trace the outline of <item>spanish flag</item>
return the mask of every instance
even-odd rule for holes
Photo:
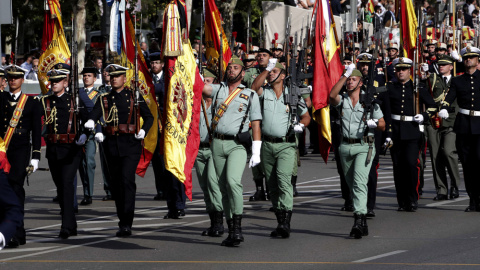
[[[463,39],[466,40],[470,40],[474,38],[475,34],[474,29],[472,29],[468,26],[463,26],[462,31],[463,35]]]
[[[201,98],[204,85],[198,69],[188,37],[188,32],[184,27],[186,19],[186,10],[183,0],[173,0],[167,6],[164,13],[164,30],[162,56],[165,60],[166,66],[165,87],[166,91],[165,104],[163,143],[165,166],[177,179],[185,185],[185,192],[188,198],[192,200],[192,169],[198,152],[200,141],[199,127]]]
[[[367,6],[368,11],[372,14],[374,14],[374,7],[373,0],[369,0]]]
[[[225,34],[224,30],[222,26],[223,22],[221,15],[216,5],[214,0],[206,0],[205,11],[205,32],[206,54],[206,58],[209,66],[213,65],[217,67],[220,56],[220,52],[223,54],[222,73],[223,74],[227,67],[231,57],[232,57],[232,53],[229,44],[228,39]],[[220,51],[221,42],[223,51],[221,52]],[[220,34],[222,34],[222,40],[220,40]]]
[[[136,174],[142,177],[144,176],[152,158],[157,145],[158,129],[158,107],[155,96],[153,82],[139,45],[135,38],[135,30],[129,13],[125,8],[125,0],[117,1],[113,3],[111,14],[111,21],[115,21],[115,25],[112,25],[111,31],[118,33],[115,38],[117,44],[115,48],[121,57],[121,65],[130,68],[127,72],[127,79],[126,86],[133,90],[135,85],[135,43],[137,43],[137,52],[138,88],[155,119],[153,125],[144,139],[144,151],[142,151],[142,156],[137,167]]]
[[[38,78],[42,94],[47,93],[50,87],[50,84],[46,74],[56,63],[65,63],[70,64],[70,58],[71,54],[64,34],[59,0],[46,0],[45,5],[46,8],[44,18],[44,23],[42,39],[42,54],[39,59]]]
[[[335,30],[335,25],[328,0],[317,0],[314,9],[313,16],[314,24],[313,40],[314,68],[313,72],[314,76],[312,94],[313,92],[312,104],[313,102],[313,115],[314,119],[319,125],[319,138],[320,150],[323,160],[327,162],[329,153],[331,146],[331,134],[329,104],[329,94],[333,86],[339,79],[342,74],[344,68],[341,63],[340,58],[340,47],[337,41]]]
[[[401,0],[401,34],[403,39],[403,43],[404,55],[410,59],[414,59],[414,51],[416,47],[417,29],[418,23],[412,1],[410,0]],[[433,36],[436,34],[432,32]]]

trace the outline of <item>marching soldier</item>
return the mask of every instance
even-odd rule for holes
[[[386,72],[387,76],[387,77],[389,81],[396,80],[395,72],[394,68],[393,61],[398,58],[399,47],[398,44],[391,42],[390,41],[386,49],[389,61],[388,60],[386,64],[387,68]]]
[[[84,197],[80,204],[83,205],[89,205],[92,203],[92,199],[94,187],[94,180],[96,164],[95,160],[96,148],[96,141],[104,139],[101,133],[101,125],[96,125],[96,135],[90,134],[85,144],[81,165],[79,171],[80,177],[82,181],[84,193]],[[97,79],[98,70],[93,67],[85,67],[82,71],[84,87],[79,90],[78,94],[80,99],[85,106],[88,113],[92,111],[96,100],[101,94],[94,84]],[[99,135],[103,138],[98,139]]]
[[[247,157],[247,149],[252,148],[252,156],[249,163],[249,167],[255,167],[260,163],[261,135],[260,122],[262,118],[258,96],[255,92],[241,84],[245,74],[243,63],[238,57],[233,56],[231,61],[227,68],[227,82],[219,85],[206,85],[204,89],[204,96],[213,98],[213,108],[215,112],[211,127],[213,135],[212,155],[219,180],[219,184],[222,195],[222,200],[227,222],[229,233],[228,237],[221,244],[225,246],[238,246],[243,240],[241,224],[243,209],[243,187],[241,183],[244,167]],[[253,133],[253,143],[248,128],[251,122]]]
[[[18,227],[15,235],[12,239],[8,239],[8,247],[17,247],[26,243],[26,234],[23,221],[24,213],[25,193],[24,184],[27,173],[27,166],[33,166],[33,171],[37,170],[40,157],[41,139],[41,110],[39,100],[28,96],[22,92],[22,86],[26,70],[16,65],[10,65],[5,68],[9,88],[9,92],[4,91],[0,93],[1,97],[3,115],[2,136],[4,138],[7,157],[11,165],[10,171],[7,175],[8,181],[17,196],[21,206],[22,219],[21,226]]]
[[[163,60],[160,59],[160,52],[150,53],[151,73],[155,90],[155,96],[157,100],[158,107],[159,113],[158,119],[162,119],[161,118],[163,114],[163,109],[165,92],[164,87],[165,87],[163,70],[164,64]],[[154,200],[161,200],[165,199],[166,195],[165,184],[166,180],[165,171],[165,167],[163,155],[160,152],[160,147],[161,143],[160,141],[162,132],[160,124],[159,126],[159,131],[158,135],[157,146],[154,153],[152,158],[152,162],[155,180],[155,185],[157,193],[154,197]],[[173,179],[177,182],[179,180]]]
[[[284,51],[283,44],[279,43],[278,42],[272,50],[273,55],[273,59],[274,58],[278,59],[282,57],[283,55],[284,57]]]
[[[253,67],[254,67],[256,60],[256,59],[255,55],[251,54],[247,54],[244,60],[243,59],[244,66],[245,64],[245,69],[247,70]]]
[[[99,142],[97,141],[99,149],[100,161],[104,183],[104,190],[106,194],[102,199],[104,201],[109,201],[113,199],[108,183],[112,181],[108,179],[111,177],[105,155],[104,147],[103,146],[103,142]],[[110,76],[107,71],[103,67],[102,76],[102,80],[103,84],[98,87],[98,91],[103,94],[104,93],[110,93],[111,89]],[[110,63],[103,63],[104,67],[108,66]],[[103,117],[101,120],[102,125],[104,124]]]
[[[258,50],[257,59],[258,65],[254,67],[250,68],[245,71],[245,75],[242,83],[248,88],[251,88],[253,83],[259,74],[263,72],[266,68],[269,62],[273,55],[271,51],[262,48]],[[262,171],[261,166],[257,166],[252,168],[252,172],[254,180],[256,187],[256,191],[253,196],[249,197],[249,201],[263,201],[267,200],[268,196],[268,186],[266,193],[264,186],[264,175]],[[267,80],[263,83],[266,84]]]
[[[342,141],[338,150],[340,154],[342,168],[353,199],[354,209],[354,224],[349,235],[358,239],[368,235],[368,228],[366,220],[367,208],[367,190],[368,176],[372,163],[371,159],[375,154],[375,148],[373,148],[373,129],[377,129],[383,131],[385,128],[385,123],[382,112],[377,104],[374,103],[370,112],[365,111],[364,100],[360,100],[363,84],[361,71],[355,69],[355,64],[350,64],[346,69],[344,74],[334,86],[330,94],[330,102],[340,112],[341,122]],[[347,93],[341,95],[339,94],[343,87]]]
[[[88,136],[85,134],[81,134],[81,127],[77,126],[77,116],[82,121],[86,120],[87,113],[84,109],[80,110],[79,115],[75,114],[75,101],[71,94],[66,92],[68,81],[67,77],[68,71],[57,69],[52,69],[47,74],[51,83],[51,95],[44,96],[41,101],[46,129],[46,142],[47,146],[46,153],[51,174],[58,191],[58,197],[61,210],[62,222],[59,238],[66,239],[77,234],[77,225],[74,210],[74,203],[74,180],[82,158],[82,145],[84,145]],[[76,104],[80,107],[85,107],[84,105]]]
[[[8,162],[4,154],[0,162],[0,207],[1,211],[0,230],[0,250],[4,248],[7,243],[8,239],[12,239],[14,236],[18,227],[20,227],[22,222],[23,216],[21,212],[21,206],[17,196],[12,188],[8,182],[7,174],[3,171],[5,170]]]
[[[112,91],[107,94],[103,94],[97,101],[93,110],[89,115],[89,119],[85,124],[85,128],[93,130],[97,121],[103,116],[106,124],[104,128],[106,135],[104,145],[106,157],[111,176],[111,191],[114,198],[117,210],[117,215],[119,219],[119,229],[115,236],[122,237],[130,236],[134,216],[136,187],[135,180],[135,174],[137,165],[140,159],[142,148],[142,141],[153,124],[153,117],[142,95],[138,95],[138,101],[136,95],[131,89],[125,87],[127,68],[115,64],[111,64],[105,68],[109,73],[111,79]],[[136,129],[140,126],[138,114],[143,118],[143,124],[139,130]]]
[[[375,148],[376,151],[368,177],[368,184],[367,217],[375,217],[375,212],[374,211],[376,200],[376,192],[380,155],[384,141],[391,141],[391,122],[390,103],[387,91],[383,92],[378,92],[374,94],[375,103],[379,105],[382,112],[384,114],[385,126],[389,128],[386,132],[376,129],[374,130]],[[373,56],[367,53],[359,54],[357,68],[362,73],[364,85],[368,85],[370,79],[368,76],[371,61],[373,60]],[[385,85],[385,75],[375,69],[373,85],[377,90],[381,87]]]
[[[420,130],[419,125],[430,118],[430,112],[435,110],[435,103],[425,87],[420,87],[418,91],[421,101],[430,109],[423,113],[415,112],[415,91],[412,80],[410,78],[411,73],[410,69],[413,62],[407,58],[402,57],[394,60],[393,63],[395,70],[395,81],[387,83],[387,89],[390,101],[391,108],[392,128],[392,138],[393,144],[391,151],[394,173],[394,179],[397,195],[397,199],[399,207],[397,211],[404,211],[415,212],[418,207],[418,198],[419,196],[417,188],[419,183],[419,155],[421,144],[421,136],[424,136]]]
[[[263,105],[262,116],[262,131],[264,144],[261,153],[263,167],[270,193],[270,197],[277,220],[278,226],[270,235],[274,237],[280,236],[287,239],[290,235],[290,223],[292,215],[293,203],[293,187],[291,182],[294,165],[297,161],[296,148],[296,140],[295,133],[302,133],[311,120],[305,102],[301,98],[298,106],[297,115],[292,115],[290,106],[285,103],[285,96],[289,94],[289,89],[284,85],[284,81],[286,74],[285,67],[275,59],[271,59],[266,69],[255,80],[253,88],[257,93]],[[270,84],[262,88],[261,86],[266,78]],[[297,117],[300,119],[298,123],[292,124],[292,119]]]
[[[195,167],[200,186],[203,192],[207,211],[209,215],[211,223],[209,228],[201,233],[204,236],[212,236],[217,237],[223,235],[224,231],[223,222],[223,214],[222,195],[219,186],[218,179],[213,160],[210,142],[210,125],[212,118],[212,98],[206,98],[204,102],[205,106],[201,108],[200,123],[199,127],[200,131],[200,142],[199,151],[195,161]],[[207,69],[204,69],[204,75],[205,84],[212,84],[216,77],[214,74]]]
[[[456,135],[453,129],[456,114],[458,111],[458,106],[456,100],[450,106],[455,109],[450,113],[448,118],[442,121],[438,118],[430,118],[434,121],[425,121],[426,134],[429,144],[429,150],[431,158],[435,186],[437,195],[433,200],[448,200],[448,187],[447,170],[450,177],[451,185],[450,194],[451,199],[459,197],[458,187],[460,184],[460,175],[458,165],[458,155],[455,145]],[[451,56],[441,55],[438,58],[437,66],[440,74],[434,73],[430,74],[428,81],[430,92],[439,109],[440,109],[450,86],[452,79],[452,73],[454,60]]]
[[[480,183],[478,180],[478,175],[476,169],[480,163],[480,98],[477,97],[480,95],[480,71],[476,69],[479,62],[480,50],[477,48],[468,46],[461,50],[461,54],[465,68],[465,73],[460,76],[452,78],[449,90],[443,103],[444,105],[438,115],[444,119],[449,119],[453,111],[455,99],[458,104],[458,112],[455,119],[453,130],[456,134],[456,146],[463,168],[466,190],[470,198],[470,204],[465,211],[468,212],[475,211],[480,212]]]

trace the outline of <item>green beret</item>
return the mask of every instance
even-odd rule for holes
[[[351,72],[353,73],[349,76],[363,77],[362,73],[357,69],[355,69]]]
[[[204,70],[203,68],[203,76],[205,77],[209,77],[216,78],[216,75],[212,72],[209,70],[205,68]]]
[[[231,58],[230,62],[228,63],[240,65],[243,67],[244,67],[243,61],[235,55],[234,54]]]
[[[279,68],[281,70],[285,71],[285,67],[279,62],[277,60],[275,67],[275,68]]]

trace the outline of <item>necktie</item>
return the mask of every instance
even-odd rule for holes
[[[447,85],[447,77],[443,77],[444,79],[445,84]]]

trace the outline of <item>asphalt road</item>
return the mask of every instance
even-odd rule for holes
[[[50,201],[55,194],[55,187],[48,172],[36,172],[30,179],[30,186],[26,186],[27,195],[25,225],[27,230],[27,244],[18,248],[0,250],[0,269],[227,269],[462,269],[480,269],[480,213],[464,213],[468,200],[462,184],[460,198],[441,202],[432,201],[435,194],[430,163],[427,163],[425,188],[416,213],[397,212],[390,156],[382,157],[378,180],[376,217],[368,221],[370,235],[359,240],[348,237],[353,222],[352,213],[339,211],[344,202],[340,196],[339,178],[336,171],[335,162],[324,164],[319,155],[309,154],[301,159],[303,164],[299,169],[299,197],[295,198],[291,237],[287,239],[273,239],[268,236],[276,224],[275,215],[269,211],[269,202],[248,202],[249,197],[255,189],[250,170],[246,167],[243,179],[245,204],[243,227],[245,242],[236,248],[220,247],[223,238],[200,237],[200,232],[209,225],[208,215],[204,211],[203,197],[194,172],[194,192],[193,201],[187,203],[186,216],[178,220],[163,220],[167,203],[152,200],[155,193],[153,172],[150,168],[144,178],[137,178],[137,203],[132,237],[119,239],[115,235],[118,222],[113,201],[102,202],[104,194],[99,165],[96,172],[94,204],[80,207],[77,217],[79,235],[63,241],[57,237],[60,229],[59,207]],[[82,190],[80,182],[78,188],[78,201],[82,199]],[[46,161],[43,157],[40,166],[46,166]]]

